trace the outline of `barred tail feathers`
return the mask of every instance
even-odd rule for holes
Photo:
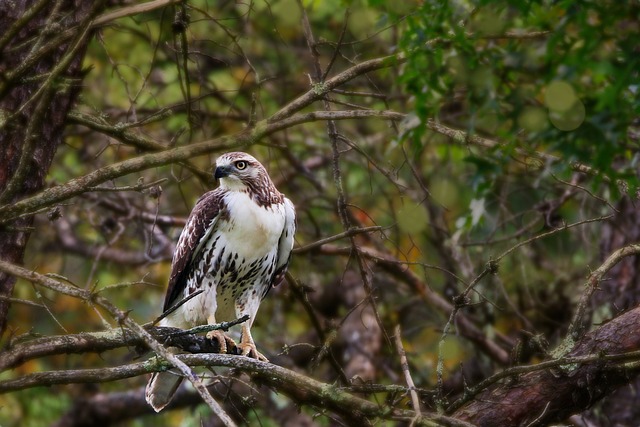
[[[145,394],[145,398],[148,404],[157,412],[159,412],[167,406],[170,402],[183,379],[180,375],[172,372],[164,372],[160,373],[153,373],[146,387]]]
[[[183,377],[178,373],[174,371],[168,371],[166,372],[159,372],[153,373],[147,384],[145,391],[145,398],[148,404],[158,413],[169,404],[182,381]],[[174,323],[176,323],[167,317],[160,321],[159,326],[170,326],[175,327]],[[177,355],[179,348],[171,347],[166,350]]]

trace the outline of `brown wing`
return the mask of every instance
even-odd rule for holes
[[[197,256],[202,247],[201,243],[207,239],[224,209],[223,196],[225,192],[219,188],[201,196],[192,210],[178,241],[173,258],[170,279],[164,302],[163,311],[167,310],[177,301],[183,297],[192,262]]]

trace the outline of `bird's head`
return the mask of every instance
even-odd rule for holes
[[[220,179],[220,187],[232,190],[244,190],[256,183],[268,178],[268,174],[262,164],[249,154],[241,152],[232,152],[221,155],[216,161],[215,178]]]

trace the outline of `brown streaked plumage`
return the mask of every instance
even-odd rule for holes
[[[165,311],[178,302],[199,290],[204,291],[182,305],[162,321],[160,325],[187,328],[206,323],[210,324],[233,320],[248,314],[250,319],[240,326],[240,342],[237,346],[245,356],[267,360],[256,348],[250,330],[261,302],[270,288],[281,282],[289,262],[295,230],[295,210],[292,203],[276,189],[263,166],[254,157],[242,152],[225,153],[217,159],[215,176],[221,180],[218,188],[205,194],[197,201],[181,234],[174,255],[169,283],[163,307]],[[147,386],[146,399],[157,412],[167,405],[182,379],[174,373],[153,374]],[[223,352],[233,341],[220,331],[211,331],[207,336],[218,341]]]

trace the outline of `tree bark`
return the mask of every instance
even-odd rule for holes
[[[156,414],[146,401],[144,395],[144,387],[122,392],[97,393],[94,385],[87,385],[77,395],[76,400],[66,413],[58,420],[50,425],[53,427],[85,427],[117,425],[144,416],[151,416],[162,417],[164,413]],[[318,426],[312,417],[300,411],[299,407],[291,403],[284,407],[273,405],[267,389],[249,385],[245,383],[246,378],[240,377],[237,381],[231,380],[225,383],[218,383],[210,387],[227,412],[239,423],[247,423],[247,413],[257,407],[262,410],[284,427],[314,427]],[[198,394],[186,387],[182,386],[178,390],[166,410],[190,407],[194,407],[202,403],[202,399]],[[212,415],[202,421],[204,426],[215,427],[223,425],[218,418]]]
[[[623,311],[640,304],[640,256],[632,256],[626,258],[610,271],[606,280],[600,286],[600,291],[594,295],[592,309],[598,318],[614,316]],[[640,378],[636,378],[629,386],[620,388],[607,397],[595,408],[584,415],[591,420],[596,420],[600,426],[620,426],[637,424],[640,419]],[[601,243],[601,253],[606,254],[626,245],[640,241],[640,206],[628,198],[624,198],[616,207],[620,212],[604,225]]]
[[[624,366],[623,360],[613,360],[606,356],[619,355],[640,349],[640,334],[637,327],[640,322],[640,305],[603,325],[589,334],[577,344],[567,357],[600,356],[585,362],[526,373],[519,376],[513,376],[501,383],[495,384],[479,394],[471,401],[456,411],[452,417],[470,422],[478,426],[511,426],[544,425],[556,421],[560,421],[591,406],[603,397],[608,395],[621,386],[627,384],[640,373],[636,354],[635,363]]]
[[[78,94],[82,75],[81,65],[88,39],[89,20],[98,10],[103,2],[22,0],[0,3],[0,26],[3,30],[0,40],[0,206],[9,205],[42,189],[45,185],[45,179],[55,153],[62,140],[66,117]],[[21,265],[34,216],[26,215],[0,227],[0,259]],[[7,327],[7,315],[16,278],[0,272],[0,337]]]

